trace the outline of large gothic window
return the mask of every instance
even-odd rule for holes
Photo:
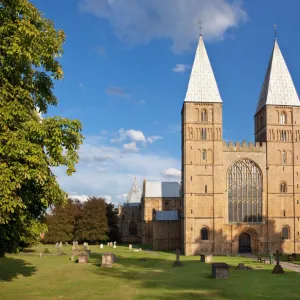
[[[228,170],[227,178],[228,182],[228,216],[229,222],[240,222],[253,223],[262,222],[262,190],[263,192],[262,173],[258,166],[252,161],[248,159],[241,159],[234,163]]]
[[[132,235],[137,235],[137,227],[134,221],[131,221],[129,225],[129,234]]]

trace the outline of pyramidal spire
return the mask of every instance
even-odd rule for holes
[[[128,194],[126,200],[127,203],[137,203],[141,202],[141,191],[135,178],[131,189]]]
[[[203,39],[202,35],[201,33],[200,37],[195,57],[193,67],[191,73],[187,91],[185,99],[185,102],[222,102],[218,88],[212,68],[207,53]]]
[[[296,106],[300,106],[299,98],[292,79],[285,61],[280,50],[277,40],[277,38],[275,38],[274,46],[269,64],[262,88],[256,111],[256,113],[262,109],[266,105],[281,105]]]

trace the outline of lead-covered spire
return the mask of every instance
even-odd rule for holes
[[[127,203],[140,203],[141,201],[141,191],[135,178],[131,189],[128,194],[126,200]]]
[[[203,40],[202,34],[201,33],[197,49],[193,66],[191,73],[188,87],[185,99],[185,102],[217,102],[221,103],[222,101],[215,78]]]
[[[269,64],[262,88],[256,111],[256,113],[260,111],[265,105],[281,105],[296,106],[300,106],[299,98],[292,79],[285,61],[280,50],[277,40],[277,38],[275,38],[274,46]]]

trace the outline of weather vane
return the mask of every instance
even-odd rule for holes
[[[274,30],[275,40],[277,40],[278,35],[277,26],[278,25],[274,24]]]
[[[202,36],[203,31],[202,22],[202,21],[197,22],[199,23],[199,27],[200,35]]]

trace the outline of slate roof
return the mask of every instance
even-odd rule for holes
[[[179,220],[178,211],[176,210],[171,210],[169,211],[156,211],[156,216],[155,220],[158,221],[174,221]]]
[[[155,197],[181,197],[181,187],[180,183],[176,182],[152,182],[146,181],[145,186],[145,197],[150,197],[148,198]]]

